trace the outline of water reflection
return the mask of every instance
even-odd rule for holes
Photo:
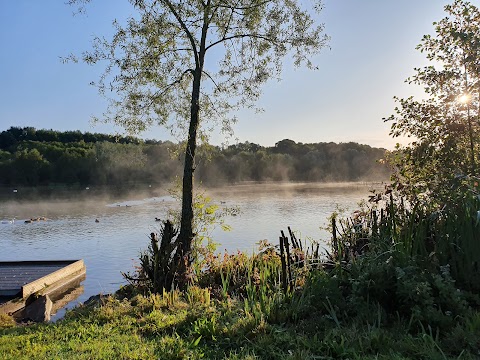
[[[140,251],[148,246],[149,234],[153,231],[157,231],[160,224],[155,218],[166,218],[169,210],[178,209],[178,204],[169,196],[143,199],[104,201],[49,202],[30,204],[9,203],[0,205],[0,219],[18,219],[14,224],[0,224],[0,261],[33,260],[83,259],[87,268],[87,278],[83,283],[85,290],[77,299],[82,302],[95,294],[114,292],[124,281],[120,272],[132,270]],[[237,216],[228,218],[226,222],[234,228],[228,233],[216,228],[212,233],[214,241],[221,244],[219,249],[233,252],[237,249],[250,252],[254,250],[257,242],[264,239],[277,243],[281,229],[286,230],[288,226],[299,232],[302,239],[308,236],[317,240],[328,240],[328,234],[319,228],[325,225],[326,219],[337,206],[353,210],[359,201],[368,195],[368,186],[335,187],[315,184],[275,185],[260,184],[252,186],[246,185],[227,187],[207,192],[219,206],[238,206],[242,212]],[[25,224],[22,220],[43,215],[50,220]]]

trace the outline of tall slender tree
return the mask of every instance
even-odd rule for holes
[[[231,131],[231,126],[236,120],[233,112],[240,107],[251,107],[260,95],[261,87],[268,79],[280,77],[283,62],[286,57],[292,57],[294,65],[314,68],[310,58],[326,45],[327,39],[322,24],[318,23],[316,17],[322,8],[321,0],[129,0],[138,13],[124,25],[114,22],[115,34],[111,40],[95,38],[92,50],[83,54],[81,59],[90,65],[106,60],[105,72],[96,84],[103,95],[112,90],[114,94],[104,118],[122,126],[130,132],[142,131],[152,124],[165,125],[171,129],[182,130],[186,138],[182,196],[182,206],[179,239],[181,257],[189,264],[193,236],[193,178],[195,167],[195,156],[198,139],[208,133],[206,123],[219,125],[223,131]],[[91,0],[70,0],[71,4],[86,3]]]

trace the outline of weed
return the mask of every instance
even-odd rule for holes
[[[0,316],[0,329],[2,328],[6,328],[13,327],[16,325],[15,320],[9,315],[1,313]]]

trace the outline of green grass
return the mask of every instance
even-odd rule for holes
[[[480,313],[471,311],[467,321],[460,322],[444,334],[428,328],[413,332],[409,330],[410,324],[402,319],[385,324],[380,316],[374,313],[369,317],[348,317],[338,314],[336,321],[332,315],[336,310],[334,302],[328,312],[322,304],[317,308],[310,303],[305,305],[310,309],[307,313],[298,312],[297,320],[271,321],[260,319],[246,311],[243,301],[236,299],[212,300],[199,288],[192,290],[193,295],[170,294],[146,296],[138,295],[129,299],[107,298],[101,306],[82,306],[68,313],[64,319],[52,324],[42,324],[25,327],[5,327],[0,330],[0,358],[5,359],[237,359],[474,359],[480,357],[478,350],[480,335]]]

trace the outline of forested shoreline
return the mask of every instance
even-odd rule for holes
[[[4,186],[78,185],[87,186],[118,186],[140,184],[160,185],[169,183],[182,174],[182,154],[183,145],[167,141],[144,140],[130,136],[121,136],[75,131],[38,130],[32,127],[12,127],[0,133],[0,184]],[[200,146],[195,178],[208,186],[231,184],[247,181],[291,181],[314,182],[359,181],[381,181],[389,178],[389,169],[379,161],[385,154],[385,149],[376,148],[352,142],[336,144],[335,142],[304,144],[285,139],[278,142],[271,148],[248,142],[240,143],[224,147],[205,145]]]

